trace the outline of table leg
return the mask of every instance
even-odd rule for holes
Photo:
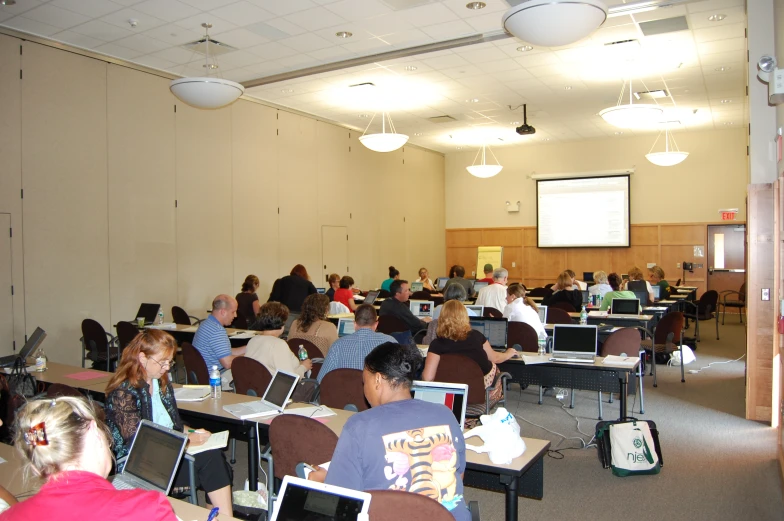
[[[502,475],[501,478],[501,482],[505,487],[506,502],[505,503],[505,521],[518,521],[518,494],[517,496],[518,481],[517,477]]]
[[[254,422],[248,422],[248,468],[249,490],[252,491],[257,491],[258,487],[258,464],[259,458],[258,451],[258,447],[256,435],[256,426]]]
[[[627,417],[628,413],[627,408],[627,404],[628,396],[627,398],[628,388],[628,373],[622,370],[619,377],[620,381],[620,421]]]

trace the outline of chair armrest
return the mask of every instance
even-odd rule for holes
[[[311,362],[315,364],[315,363],[319,363],[323,364],[325,359],[323,358],[313,358],[312,357]]]
[[[469,501],[468,506],[471,516],[471,521],[480,521],[480,512],[479,503],[476,501]]]
[[[722,297],[722,302],[725,303],[727,302],[727,297],[733,295],[737,295],[738,297],[737,301],[740,301],[740,296],[741,296],[740,292],[732,290],[726,290],[721,293]]]
[[[188,315],[188,317],[191,321],[191,325],[197,325],[201,323],[202,321],[202,319],[200,319],[194,316]]]
[[[500,378],[502,381],[502,393],[504,396],[503,400],[505,405],[505,400],[506,382],[511,379],[511,375],[507,372],[502,372],[498,371],[492,383],[492,384],[485,389],[486,406],[486,410],[489,415],[490,409],[490,394],[497,384]]]

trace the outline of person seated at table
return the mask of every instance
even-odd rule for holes
[[[606,272],[600,270],[593,273],[593,279],[595,284],[589,287],[588,290],[590,296],[597,295],[601,296],[603,298],[606,293],[612,291],[612,287],[609,285],[607,280],[608,276]]]
[[[617,273],[610,273],[608,276],[608,284],[611,286],[612,290],[604,295],[600,309],[601,310],[606,310],[611,308],[612,300],[616,298],[627,299],[637,299],[636,295],[631,291],[621,289],[622,279]]]
[[[498,268],[493,271],[492,276],[493,283],[486,286],[479,291],[476,301],[476,305],[489,306],[503,312],[507,302],[507,293],[508,271],[503,268]]]
[[[389,278],[383,281],[381,285],[380,289],[387,291],[390,291],[391,285],[394,281],[399,279],[400,272],[393,266],[389,266],[388,270]]]
[[[44,482],[38,492],[28,499],[17,503],[0,515],[1,521],[36,521],[54,519],[61,521],[134,521],[138,520],[177,521],[171,505],[163,494],[155,491],[134,490],[116,490],[107,479],[113,464],[108,432],[93,403],[82,397],[59,397],[55,399],[34,400],[25,404],[17,414],[14,445],[25,461],[26,473]]]
[[[635,266],[629,270],[629,280],[625,282],[623,289],[633,292],[640,291],[640,292],[645,291],[648,293],[648,302],[641,302],[641,305],[645,305],[655,300],[652,288],[650,283],[644,279],[644,275],[641,269]]]
[[[0,514],[6,510],[17,503],[17,498],[13,495],[0,484]],[[3,426],[3,422],[0,418],[0,426]]]
[[[398,343],[393,337],[376,331],[378,324],[378,316],[373,306],[369,304],[358,305],[354,315],[354,332],[337,340],[331,347],[319,372],[317,379],[320,384],[326,374],[332,370],[344,368],[362,370],[364,366],[364,359],[370,351],[380,344],[388,342]]]
[[[534,301],[527,297],[525,287],[519,284],[512,284],[507,289],[507,305],[504,310],[503,315],[510,322],[524,322],[531,326],[536,332],[537,336],[541,333],[547,334],[538,313],[538,308]]]
[[[330,302],[334,301],[334,296],[335,292],[340,288],[339,284],[341,278],[339,274],[334,273],[329,275],[328,279],[328,283],[330,287],[326,290],[326,294],[328,297]]]
[[[318,294],[308,295],[303,303],[301,315],[292,324],[288,335],[288,339],[301,338],[309,341],[317,346],[325,357],[330,347],[338,338],[337,328],[333,323],[327,320],[329,309],[329,301],[326,295]]]
[[[553,293],[543,299],[542,304],[550,306],[559,302],[565,302],[571,304],[575,311],[579,311],[582,306],[582,291],[573,285],[573,279],[566,270],[558,276],[556,284],[552,287]]]
[[[310,474],[310,479],[355,490],[383,490],[394,489],[423,494],[438,501],[451,512],[456,521],[469,521],[471,516],[463,496],[463,474],[466,466],[465,443],[461,430],[449,408],[442,405],[413,399],[410,391],[415,375],[421,366],[422,356],[415,347],[389,342],[375,347],[365,358],[363,373],[364,394],[372,408],[351,416],[343,427],[328,470],[320,469]]]
[[[312,283],[305,267],[300,264],[296,264],[292,269],[289,275],[276,280],[267,302],[279,302],[285,305],[289,310],[289,317],[286,327],[286,331],[291,324],[298,316],[305,298],[309,295],[317,293],[315,286]]]
[[[390,289],[391,297],[386,299],[381,303],[379,311],[379,316],[385,316],[389,315],[397,317],[407,325],[412,335],[414,335],[419,331],[427,328],[427,324],[432,320],[429,316],[422,319],[417,318],[411,311],[408,301],[411,294],[408,282],[409,281],[398,279],[391,284]]]
[[[335,293],[334,301],[342,303],[344,305],[353,312],[358,307],[354,300],[354,290],[353,292],[354,279],[347,275],[340,278],[339,288]]]
[[[261,306],[259,317],[259,323],[261,334],[253,337],[246,347],[246,356],[262,363],[273,376],[278,369],[303,376],[312,369],[312,362],[309,358],[302,361],[290,350],[288,343],[280,338],[283,332],[289,313],[285,305],[275,302],[269,302]],[[310,295],[314,297],[318,295]]]
[[[517,354],[515,349],[509,348],[502,352],[495,351],[483,334],[471,328],[466,308],[460,301],[452,300],[445,304],[439,317],[437,329],[437,337],[430,344],[421,379],[434,382],[441,354],[456,354],[463,355],[475,361],[481,369],[484,376],[484,388],[490,387],[494,382],[498,370],[497,365],[508,360]],[[501,380],[499,378],[490,396],[490,404],[496,403],[501,399],[503,390]]]
[[[663,269],[657,265],[656,265],[648,269],[649,273],[649,280],[651,284],[660,286],[660,297],[665,298],[668,296],[671,289],[669,284],[667,280],[665,280],[665,273]]]
[[[173,365],[178,345],[174,338],[163,330],[146,329],[134,338],[123,351],[118,368],[106,387],[106,419],[112,438],[114,455],[118,460],[128,455],[129,449],[141,420],[148,420],[165,427],[187,433],[191,446],[203,445],[210,437],[210,432],[202,429],[193,430],[186,427],[180,418],[175,397],[168,373]],[[212,505],[219,508],[222,513],[232,515],[231,470],[220,448],[195,454],[196,480],[204,489]],[[183,490],[189,485],[189,466],[183,462],[180,466],[173,487]]]
[[[425,267],[421,267],[418,273],[419,279],[415,282],[421,282],[423,285],[423,289],[429,291],[433,293],[437,292],[432,280],[429,277],[428,271]]]
[[[465,270],[463,266],[458,265],[454,267],[454,277],[451,277],[447,282],[444,288],[444,292],[450,286],[456,284],[463,286],[467,293],[468,297],[474,296],[473,289],[473,282],[464,278]]]
[[[493,274],[494,270],[492,264],[488,263],[484,265],[483,270],[484,274],[484,278],[476,280],[478,282],[487,282],[492,285],[493,281]]]
[[[209,372],[214,365],[220,369],[223,390],[231,390],[230,384],[233,379],[231,372],[231,365],[235,357],[245,355],[245,346],[232,348],[225,328],[231,324],[237,315],[238,304],[236,300],[228,295],[218,295],[213,301],[211,314],[205,320],[201,322],[194,336],[192,344],[202,356]]]
[[[568,273],[572,280],[572,285],[576,287],[582,291],[587,289],[587,283],[584,282],[576,279],[576,275],[574,271],[570,269],[566,269],[568,270],[563,270],[567,273]]]
[[[466,290],[460,285],[457,284],[450,287],[444,293],[444,303],[436,307],[433,314],[433,319],[428,325],[427,332],[421,343],[428,346],[436,337],[438,319],[445,303],[451,300],[456,300],[462,302],[466,300]],[[477,317],[481,315],[472,309],[466,308],[469,317]]]
[[[237,294],[235,298],[238,304],[238,313],[246,319],[248,325],[248,329],[256,329],[255,327],[260,306],[260,303],[256,292],[260,284],[258,277],[254,275],[248,275],[242,285],[241,292]]]

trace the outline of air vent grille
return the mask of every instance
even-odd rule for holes
[[[448,123],[458,121],[453,117],[448,115],[445,115],[441,116],[437,116],[428,118],[428,121],[439,124],[446,123]]]
[[[684,16],[642,22],[638,24],[642,32],[645,36],[651,36],[686,30],[689,29],[686,17]]]
[[[210,38],[209,41],[209,56],[217,56],[238,50],[238,49]],[[182,45],[182,47],[193,52],[207,56],[207,38],[202,38],[202,39]]]

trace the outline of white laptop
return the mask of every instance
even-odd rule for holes
[[[410,309],[414,316],[419,317],[432,317],[434,308],[432,301],[426,300],[409,300]]]
[[[654,300],[660,300],[661,298],[661,286],[655,285],[651,285],[651,289],[653,293],[654,297]]]
[[[478,293],[481,289],[489,285],[490,283],[486,281],[475,281],[473,287],[474,291]]]
[[[548,306],[545,305],[537,304],[538,314],[542,324],[546,324],[547,323],[546,318],[547,320],[547,310]]]
[[[339,338],[341,338],[347,335],[353,334],[355,330],[355,322],[353,318],[339,318],[338,321],[338,325],[337,327]]]
[[[594,325],[556,324],[553,329],[553,348],[551,361],[564,362],[593,363],[597,354],[598,338],[598,327]]]
[[[307,480],[287,475],[284,478],[274,505],[270,521],[287,521],[291,520],[300,521],[354,521],[367,520],[371,497],[369,493]]]
[[[465,420],[467,402],[468,384],[460,384],[439,382],[423,381],[414,381],[411,388],[413,398],[432,403],[442,404],[449,408],[453,413],[462,431]]]
[[[227,405],[223,406],[224,410],[242,419],[270,416],[282,413],[295,389],[299,379],[299,375],[278,370],[273,377],[261,400],[257,401]]]
[[[484,313],[484,306],[480,305],[465,305],[466,309],[469,310],[473,311],[473,315],[472,316],[469,312],[469,316],[483,317]]]
[[[410,289],[411,293],[412,292],[422,291],[424,287],[422,282],[414,281],[416,282],[411,282]]]
[[[177,472],[188,439],[185,433],[164,427],[147,420],[141,420],[133,440],[122,473],[109,478],[116,489],[138,489],[158,491],[166,495],[169,491]]]
[[[611,303],[611,309],[610,314],[615,315],[639,315],[640,309],[640,299],[622,299],[614,298]]]

